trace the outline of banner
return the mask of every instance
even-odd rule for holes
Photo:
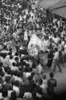
[[[33,34],[30,41],[28,45],[28,50],[36,46],[37,47],[39,48],[37,49],[43,50],[44,47],[42,41],[34,34]]]

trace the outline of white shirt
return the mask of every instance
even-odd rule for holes
[[[61,25],[61,21],[57,21],[58,27],[62,26]]]
[[[30,67],[32,67],[32,61],[30,59],[29,62]]]
[[[55,52],[53,60],[54,59],[59,59],[59,52],[57,52],[59,51]]]
[[[20,14],[19,19],[20,17],[20,21],[22,21],[22,16]]]
[[[53,19],[53,23],[57,22],[57,19]]]
[[[25,92],[23,98],[27,99],[31,99],[32,98],[32,94],[29,92]]]
[[[19,81],[21,83],[24,81],[19,77],[13,75],[15,82],[16,80]]]
[[[37,93],[36,92],[36,96],[39,98],[43,97],[40,95],[42,94]]]
[[[19,4],[17,4],[19,8],[23,7],[18,3]]]
[[[11,97],[11,93],[14,92],[12,90],[8,90],[8,97],[10,98]]]
[[[27,16],[25,15],[23,17],[25,20]]]
[[[61,43],[64,47],[65,42],[63,41]]]
[[[59,44],[58,46],[58,50],[61,51],[62,49],[62,44]]]
[[[13,71],[18,71],[18,67],[14,66],[16,67],[12,66],[11,69]]]
[[[19,37],[17,32],[15,32],[13,33],[13,37],[16,41],[18,38]]]
[[[31,10],[30,15],[33,16],[34,16],[34,14]]]
[[[47,80],[44,80],[43,78],[43,83],[40,87],[43,89],[46,89],[47,87]]]
[[[28,9],[25,10],[26,15],[28,15]]]
[[[39,86],[42,88],[43,93],[47,93],[47,80],[42,79],[44,80],[43,81],[42,85]]]
[[[8,75],[5,71],[5,78],[7,76],[11,76],[9,73]]]
[[[24,72],[25,77],[27,78],[32,75],[31,74],[30,72],[29,72]]]
[[[59,39],[57,36],[55,39],[54,37],[54,42],[57,43],[58,43]]]
[[[26,30],[24,33],[24,40],[28,40],[28,35]]]
[[[46,47],[49,46],[50,43],[49,40],[44,40],[43,42]]]
[[[19,88],[14,85],[13,88],[13,89],[16,93],[17,98],[18,97],[20,92]]]
[[[14,23],[16,26],[17,22],[17,19],[14,19]]]
[[[1,92],[0,95],[0,99],[4,98],[3,97]]]
[[[4,67],[7,67],[9,65],[9,61],[6,57],[4,60],[1,56],[1,60],[2,62]]]

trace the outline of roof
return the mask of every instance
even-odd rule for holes
[[[56,9],[60,9],[66,7],[66,0],[60,0],[60,1],[53,5],[48,8],[52,10]]]
[[[48,9],[54,13],[62,17],[66,18],[66,0],[42,0],[42,3],[41,1],[40,6],[46,9]]]
[[[66,18],[66,7],[62,8],[52,11],[53,13],[60,16],[64,18]]]
[[[66,18],[66,0],[60,0],[57,4],[53,5],[50,7],[49,8],[53,13],[65,18]]]
[[[57,4],[60,0],[41,0],[41,3],[40,0],[39,1],[39,5],[44,8],[46,9],[52,6],[53,5]]]

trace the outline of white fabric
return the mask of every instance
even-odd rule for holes
[[[44,46],[42,41],[34,34],[33,34],[30,41],[28,45],[28,49],[30,49],[36,46],[37,46],[41,49],[40,50],[44,49]]]
[[[32,94],[29,92],[25,92],[23,98],[27,99],[31,99],[32,98]]]

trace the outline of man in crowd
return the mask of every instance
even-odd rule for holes
[[[53,96],[55,92],[54,89],[57,85],[57,82],[55,78],[54,80],[54,73],[52,71],[50,74],[50,78],[47,83],[48,86],[47,91],[49,96]]]
[[[62,71],[59,60],[60,59],[59,56],[60,58],[60,53],[56,47],[54,54],[52,65],[54,73],[56,71],[56,67],[57,67],[59,68],[59,72],[63,72]]]

